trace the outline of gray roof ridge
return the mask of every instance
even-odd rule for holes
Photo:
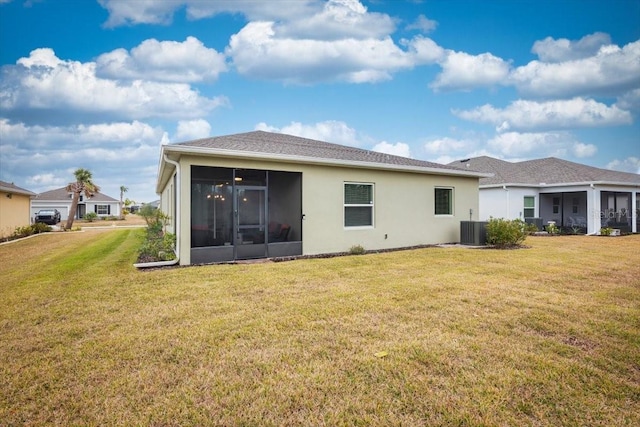
[[[223,143],[231,141],[237,141],[268,144],[281,143],[277,150],[262,150],[249,149],[245,147],[236,149],[240,151],[269,154],[290,154],[302,157],[319,158],[330,160],[368,161],[374,163],[413,166],[453,171],[457,171],[461,169],[443,164],[407,157],[384,153],[366,149],[282,133],[258,130],[248,132],[202,138],[196,140],[170,144],[176,146],[212,148],[233,150],[232,148],[214,147],[216,141]],[[291,153],[291,148],[305,148],[304,152]],[[332,155],[330,153],[342,153],[343,157]],[[316,152],[310,152],[310,148],[315,148]]]
[[[61,187],[36,194],[35,199],[40,200],[64,200],[69,199],[70,192],[66,191],[66,187]],[[98,192],[94,192],[94,196],[91,197],[91,200],[110,202],[118,202],[120,201],[99,191]],[[42,196],[48,197],[50,196],[53,198],[42,198]]]
[[[494,172],[494,177],[481,179],[479,185],[521,184],[537,186],[542,184],[583,183],[628,183],[634,185],[640,184],[640,174],[601,168],[554,157],[549,157],[512,162],[487,156],[478,156],[467,160],[471,165],[471,169],[486,172]]]

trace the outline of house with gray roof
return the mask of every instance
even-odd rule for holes
[[[94,212],[100,217],[120,216],[120,205],[118,200],[102,193],[96,191],[90,198],[81,193],[74,219],[82,219],[89,212]],[[38,194],[31,200],[31,215],[33,219],[38,211],[42,209],[57,209],[61,215],[61,221],[66,221],[70,213],[73,195],[63,187]]]
[[[449,165],[465,170],[481,171],[492,175],[480,179],[479,206],[479,220],[487,220],[491,217],[512,219],[519,218],[544,226],[551,221],[565,230],[597,235],[602,227],[618,228],[623,232],[639,232],[640,188],[640,175],[598,168],[555,158],[547,158],[516,162],[510,162],[485,156],[451,162]]]
[[[0,238],[10,236],[18,227],[22,227],[30,225],[30,200],[37,195],[33,192],[8,182],[0,181]]]
[[[344,252],[357,244],[369,251],[459,241],[460,221],[478,213],[478,180],[489,175],[474,171],[283,134],[257,131],[162,146],[156,191],[160,196],[160,209],[171,218],[167,230],[177,234],[177,256],[181,265],[264,258]]]

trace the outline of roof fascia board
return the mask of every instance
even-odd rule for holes
[[[22,190],[14,188],[2,186],[0,186],[0,191],[8,193],[17,194],[33,197],[35,197],[36,193],[31,192],[27,190]]]
[[[612,185],[630,187],[640,187],[640,183],[639,183],[608,181],[587,181],[583,182],[571,182],[563,183],[541,184],[512,183],[479,185],[479,188],[503,188],[507,187],[522,188],[533,188],[542,189],[546,188],[569,187],[583,186],[588,187],[592,185]]]
[[[201,155],[199,156],[211,155],[223,157],[235,158],[240,157],[248,159],[275,161],[290,163],[299,163],[330,166],[385,170],[424,173],[444,175],[483,178],[493,177],[493,174],[468,171],[461,170],[461,171],[416,166],[387,164],[381,163],[318,158],[302,156],[273,154],[245,151],[206,148],[200,147],[186,147],[164,146],[163,150],[180,154]]]

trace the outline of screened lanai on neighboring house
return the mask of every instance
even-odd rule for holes
[[[156,192],[161,196],[160,209],[171,217],[169,231],[176,233],[179,262],[183,265],[257,258],[320,254],[347,251],[356,244],[374,250],[459,241],[459,222],[478,210],[478,179],[486,174],[461,170],[447,166],[283,134],[256,131],[162,146]]]
[[[640,208],[640,175],[598,168],[555,158],[547,158],[518,162],[510,162],[485,156],[450,163],[450,165],[466,170],[474,170],[493,174],[480,180],[480,220],[486,220],[491,217],[512,219],[519,218],[545,226],[551,221],[568,231],[592,234],[597,234],[602,227],[618,228],[623,232],[638,232],[640,227],[638,212]]]

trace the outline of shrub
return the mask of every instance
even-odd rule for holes
[[[84,219],[89,222],[92,222],[98,218],[98,216],[96,212],[89,212],[84,215]]]
[[[600,229],[600,235],[605,236],[609,236],[612,234],[613,230],[612,228],[608,227],[604,227]]]
[[[10,237],[11,240],[26,237],[31,235],[38,234],[51,231],[52,227],[43,223],[35,223],[29,226],[17,227],[13,233]]]
[[[140,210],[140,214],[144,219],[147,224],[146,237],[145,241],[139,251],[138,262],[144,262],[167,261],[175,259],[176,236],[171,233],[166,233],[164,229],[170,217],[158,209],[152,208],[147,204]]]
[[[349,250],[349,254],[354,255],[361,255],[365,254],[366,250],[365,249],[362,245],[353,245]]]
[[[558,227],[555,223],[551,223],[546,226],[546,230],[549,234],[556,235],[554,234],[559,234],[559,230],[560,231]]]
[[[157,231],[162,231],[168,222],[170,217],[160,210],[153,207],[153,206],[146,204],[139,210],[138,214],[143,217],[148,227]]]
[[[525,233],[529,235],[531,235],[539,231],[538,227],[535,224],[531,223],[526,223],[525,226]]]
[[[486,227],[487,231],[487,243],[499,248],[507,248],[520,246],[520,244],[526,239],[525,222],[519,219],[511,220],[491,218],[490,219]]]
[[[176,236],[171,233],[156,233],[155,231],[148,229],[146,239],[139,251],[138,262],[145,262],[166,261],[175,259],[175,254],[174,250],[176,242]]]

